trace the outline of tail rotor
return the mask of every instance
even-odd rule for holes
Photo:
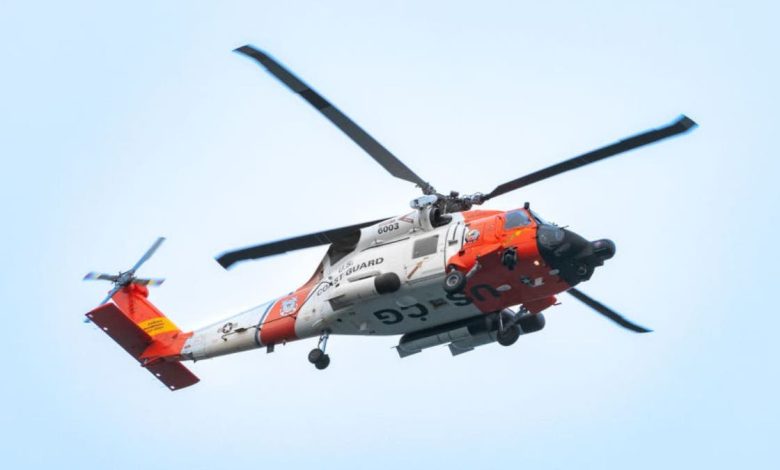
[[[164,281],[164,279],[158,278],[138,278],[134,276],[136,272],[157,250],[166,239],[160,236],[153,244],[132,268],[126,271],[122,271],[117,274],[110,274],[95,272],[89,272],[82,280],[103,280],[113,282],[113,287],[109,292],[107,296],[99,305],[107,303],[113,296],[117,292],[123,288],[131,284],[135,284],[147,286],[160,286]]]

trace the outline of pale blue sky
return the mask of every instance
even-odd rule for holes
[[[4,322],[4,373],[0,396],[0,461],[4,468],[300,468],[736,468],[775,468],[780,416],[776,304],[778,203],[778,9],[773,2],[680,2],[647,2],[275,2],[137,2],[121,8],[101,2],[4,2],[0,5],[2,208],[0,299]],[[270,355],[257,351],[195,364],[199,385],[171,394],[93,326],[81,323],[82,315],[102,298],[108,286],[80,282],[86,271],[127,269],[159,234],[169,239],[141,273],[168,278],[151,299],[177,323],[187,330],[289,291],[307,279],[324,250],[314,249],[222,271],[212,257],[228,248],[404,212],[416,189],[389,176],[325,120],[254,63],[230,51],[248,42],[265,49],[289,66],[441,190],[488,191],[498,183],[687,114],[702,126],[693,133],[491,200],[489,208],[510,209],[528,200],[541,214],[588,237],[615,239],[619,253],[581,289],[656,331],[643,337],[619,329],[566,296],[547,315],[547,328],[507,349],[492,345],[453,359],[444,347],[401,360],[391,348],[397,338],[331,338],[332,366],[322,374],[304,360],[313,342],[292,343]]]

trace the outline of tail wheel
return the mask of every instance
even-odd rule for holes
[[[330,362],[330,360],[329,355],[325,354],[323,354],[319,359],[319,360],[314,363],[316,369],[321,370],[323,370],[329,366]]]
[[[321,349],[317,348],[313,349],[312,349],[308,355],[308,361],[311,363],[316,365],[317,363],[321,361],[323,357],[327,357],[327,355]]]
[[[456,269],[449,272],[445,278],[444,283],[444,290],[449,293],[455,293],[463,291],[467,280],[465,275],[461,272]]]

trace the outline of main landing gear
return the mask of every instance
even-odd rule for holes
[[[314,365],[317,370],[324,370],[330,363],[330,357],[325,352],[328,338],[330,333],[327,331],[323,331],[319,339],[318,347],[310,351],[308,355],[308,361]]]
[[[481,267],[481,266],[478,260],[471,269],[465,274],[457,269],[455,266],[450,266],[444,280],[444,290],[448,293],[459,293],[463,291],[467,282]]]
[[[499,324],[497,332],[497,337],[496,339],[499,344],[503,346],[510,346],[517,341],[521,333],[521,328],[517,325],[515,317],[520,315],[520,313],[515,314],[508,309],[503,311],[498,312],[498,320]]]
[[[499,344],[503,346],[509,346],[515,343],[518,339],[520,335],[539,331],[544,328],[546,322],[543,313],[530,313],[526,308],[521,306],[519,311],[515,313],[508,308],[498,312],[497,322],[496,339]]]
[[[467,280],[465,275],[457,269],[453,269],[453,270],[449,272],[445,278],[444,285],[444,290],[448,293],[456,293],[461,292],[464,288]]]
[[[500,345],[505,346],[510,346],[514,344],[518,339],[520,335],[520,328],[516,325],[512,325],[504,329],[499,330],[497,333],[497,341]]]

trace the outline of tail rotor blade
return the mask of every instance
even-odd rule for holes
[[[113,275],[95,272],[91,272],[84,276],[83,280],[106,280],[114,283],[113,287],[99,305],[103,305],[110,301],[115,294],[122,289],[132,283],[149,286],[158,286],[164,282],[164,279],[156,278],[148,278],[138,279],[134,277],[134,273],[153,255],[165,240],[165,237],[159,237],[139,260],[130,270],[122,272],[117,275]],[[85,323],[90,323],[89,319],[85,319]]]
[[[117,285],[108,293],[107,297],[98,305],[102,305],[108,302],[113,296],[115,294],[121,289],[125,286],[119,285]]]
[[[132,281],[134,284],[138,284],[148,286],[158,286],[162,284],[165,280],[166,279],[156,278],[152,279],[148,278],[137,278]]]
[[[159,237],[154,243],[141,258],[131,269],[132,273],[138,270],[142,264],[146,262],[157,250],[160,246],[165,240],[165,237]]]
[[[91,272],[84,276],[83,280],[103,280],[115,282],[118,278],[118,275],[113,275],[95,272]]]
[[[608,307],[574,288],[570,288],[567,292],[585,304],[593,309],[597,312],[621,326],[631,331],[638,333],[645,333],[652,332],[652,330],[645,328],[626,319]]]

